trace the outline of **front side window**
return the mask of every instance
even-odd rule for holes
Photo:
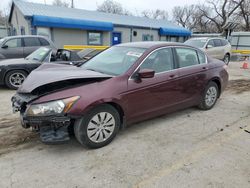
[[[136,61],[143,54],[146,49],[142,48],[130,47],[124,47],[114,46],[102,52],[86,62],[86,63],[82,65],[82,68],[93,71],[100,72],[111,75],[120,75],[126,72]]]
[[[155,71],[155,73],[158,73],[168,71],[174,69],[174,63],[173,59],[172,50],[169,48],[164,48],[166,49],[161,49],[154,52],[149,56],[148,56],[140,67],[140,69],[151,69]]]
[[[102,33],[98,32],[89,32],[88,35],[88,44],[91,45],[102,45]]]
[[[30,38],[24,38],[24,44],[26,47],[37,46],[41,46],[38,38],[32,37],[28,37]]]
[[[199,64],[199,62],[196,50],[187,48],[176,48],[177,60],[178,58],[179,66],[180,68],[185,67],[187,67]]]
[[[9,47],[7,48],[12,48],[21,47],[22,46],[21,43],[21,39],[10,39],[12,40],[8,40],[5,44],[7,46]]]
[[[209,47],[215,47],[214,41],[213,40],[209,40],[208,44],[206,45]]]

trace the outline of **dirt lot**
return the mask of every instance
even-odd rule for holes
[[[250,187],[250,85],[250,69],[246,70],[240,69],[241,63],[235,62],[229,65],[230,81],[229,86],[213,109],[209,111],[201,111],[195,108],[188,109],[134,125],[119,133],[115,140],[109,146],[96,150],[89,150],[82,147],[73,139],[68,143],[61,145],[45,145],[40,142],[37,135],[20,127],[18,116],[11,113],[10,99],[14,92],[0,87],[0,102],[1,106],[0,117],[0,187],[120,187],[221,187]]]

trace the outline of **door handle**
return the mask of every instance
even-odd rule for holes
[[[173,74],[168,77],[173,78],[176,76],[176,75]]]
[[[207,70],[209,68],[207,67],[202,67],[203,70]]]

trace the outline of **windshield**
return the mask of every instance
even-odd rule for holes
[[[100,72],[111,75],[120,75],[126,72],[135,62],[144,52],[146,49],[143,48],[125,47],[114,46],[104,51],[91,59],[81,66],[82,67],[86,69],[95,71]]]
[[[192,40],[187,40],[185,43],[185,44],[195,47],[199,48],[203,48],[205,45],[207,41],[206,39],[190,39]]]
[[[41,62],[45,59],[50,52],[51,50],[50,48],[42,47],[38,49],[25,58],[25,59],[29,60],[33,60]]]

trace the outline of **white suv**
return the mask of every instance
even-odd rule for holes
[[[231,55],[231,46],[230,44],[227,40],[219,38],[193,38],[186,41],[185,44],[199,48],[204,51],[209,55],[214,58],[216,58],[222,60],[227,64],[229,63]]]

